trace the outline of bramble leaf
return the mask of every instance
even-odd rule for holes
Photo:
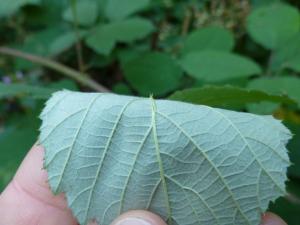
[[[5,84],[0,82],[0,99],[6,98],[9,97],[16,97],[29,96],[36,99],[45,99],[49,98],[54,91],[55,93],[58,89],[53,88],[39,87],[31,85],[25,84],[20,84],[16,83],[10,84]]]
[[[281,123],[270,116],[260,116],[174,101],[96,93],[85,93],[62,91],[56,93],[48,102],[41,115],[43,121],[39,141],[46,149],[44,165],[48,172],[50,186],[55,193],[65,192],[69,205],[80,224],[85,224],[94,219],[103,225],[108,225],[120,213],[133,209],[147,209],[159,214],[171,225],[203,224],[208,225],[259,224],[261,213],[267,209],[269,202],[285,193],[286,170],[290,163],[285,146],[291,134]]]
[[[130,43],[137,40],[144,38],[154,30],[154,27],[151,22],[145,19],[136,17],[121,21],[119,21],[107,24],[101,24],[95,27],[93,33],[88,36],[86,40],[86,44],[99,54],[109,55],[112,50],[117,42],[126,43]]]
[[[140,94],[149,96],[150,94],[159,95],[165,94],[176,89],[180,84],[183,72],[177,63],[173,58],[166,54],[157,52],[153,52],[151,53],[146,53],[125,62],[122,67],[124,72],[125,77],[128,81]]]
[[[266,101],[278,103],[283,103],[287,104],[296,105],[297,102],[286,96],[279,94],[271,94],[267,93],[262,90],[250,90],[243,88],[236,87],[230,86],[207,86],[209,85],[203,87],[186,89],[181,91],[177,91],[168,98],[171,100],[175,100],[188,102],[196,104],[202,104],[217,107],[228,107],[232,108],[240,106],[244,106],[248,103],[258,103],[262,101]]]
[[[193,52],[188,54],[182,59],[181,64],[184,70],[190,75],[197,79],[206,81],[215,82],[227,80],[235,78],[244,77],[248,77],[252,75],[261,73],[261,69],[256,63],[249,59],[245,57],[232,53],[223,52],[219,51],[208,50],[204,51],[198,52]]]
[[[248,85],[249,88],[254,89],[261,90],[267,92],[271,94],[284,94],[288,96],[298,102],[298,103],[300,107],[300,79],[296,77],[290,76],[281,76],[283,77],[267,78],[260,78],[251,80]]]
[[[248,18],[247,27],[248,32],[255,41],[260,44],[266,48],[271,49],[275,49],[286,42],[287,40],[298,32],[300,28],[300,15],[297,9],[289,5],[280,3],[274,3],[274,4],[261,7],[253,11]]]
[[[125,18],[138,11],[146,7],[150,2],[150,0],[111,0],[107,2],[107,3],[105,12],[107,17],[112,21],[125,19]]]
[[[271,58],[271,65],[273,70],[278,70],[282,69],[287,68],[291,69],[297,72],[300,72],[300,44],[299,46],[300,40],[300,33],[297,33],[297,34],[288,40],[285,44],[281,46],[274,52],[272,57]]]
[[[41,2],[41,0],[12,0],[14,1],[7,0],[4,0],[0,1],[0,18],[9,16],[16,12],[17,11],[22,7],[26,5],[39,5]]]
[[[98,14],[98,6],[96,2],[92,1],[81,1],[75,4],[75,8],[77,16],[77,23],[83,26],[88,26],[92,25],[96,22]],[[73,18],[72,7],[71,5],[70,7],[66,9],[63,13],[63,19],[69,22],[74,23],[75,19]]]
[[[227,51],[231,51],[234,45],[234,38],[232,33],[224,28],[220,27],[212,26],[211,27],[203,28],[195,31],[188,35],[188,36],[184,44],[184,53],[206,50],[214,50]]]

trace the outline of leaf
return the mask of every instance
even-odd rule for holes
[[[299,32],[300,26],[300,16],[298,10],[295,8],[286,4],[278,3],[273,4],[265,6],[257,9],[252,12],[248,18],[247,24],[247,28],[248,32],[255,41],[260,44],[266,48],[271,49],[275,49],[286,42],[286,41],[296,33]]]
[[[169,55],[162,53],[155,52],[151,53],[147,53],[131,60],[127,62],[122,66],[124,73],[126,79],[140,94],[149,96],[151,94],[158,95],[162,95],[167,93],[175,89],[179,86],[182,75],[182,71],[178,64]]]
[[[195,52],[187,54],[182,60],[181,64],[183,68],[188,74],[197,79],[203,80],[211,82],[216,82],[235,78],[242,77],[248,77],[252,75],[261,73],[260,67],[255,63],[249,59],[232,53],[221,52],[217,51],[204,51],[200,52]]]
[[[248,83],[248,87],[252,89],[255,89],[262,90],[271,94],[283,94],[287,95],[291,98],[298,102],[298,103],[300,107],[300,79],[296,77],[288,76],[284,77],[268,78],[261,78],[252,80]]]
[[[77,84],[74,80],[68,79],[62,79],[56,82],[52,82],[49,84],[49,88],[55,89],[57,90],[61,90],[65,89],[74,91],[78,91],[79,89],[78,85]]]
[[[18,44],[18,46],[16,46],[16,49],[33,54],[43,56],[45,57],[50,56],[51,52],[50,49],[51,44],[49,43],[52,43],[65,32],[64,28],[60,26],[56,26],[48,28],[47,28],[27,36],[22,44]],[[30,62],[29,61],[18,58],[14,60],[16,64],[16,69],[20,70],[27,69],[31,69],[37,66]]]
[[[77,8],[75,8],[77,16],[77,23],[83,26],[88,26],[92,25],[96,22],[98,15],[98,4],[94,1],[78,1],[80,2],[76,2],[75,7]],[[72,6],[69,6],[63,13],[63,19],[69,22],[74,23],[74,20],[72,10]]]
[[[259,90],[266,92],[270,94],[283,94],[288,96],[292,99],[297,102],[300,107],[300,99],[299,94],[300,80],[299,78],[286,76],[287,77],[265,78],[260,78],[251,80],[248,84],[248,88],[252,89]],[[252,112],[253,113],[265,114],[269,114],[273,113],[278,109],[279,105],[274,103],[266,102],[260,102],[262,103],[253,104],[249,104],[247,107],[248,111]]]
[[[77,39],[76,35],[74,31],[70,31],[65,33],[55,39],[50,45],[49,50],[50,55],[57,55],[61,53],[69,48],[76,43]],[[79,31],[79,36],[80,38],[84,37],[87,33],[86,31],[82,30]]]
[[[30,4],[36,5],[40,4],[41,0],[1,0],[0,3],[0,18],[9,16],[16,12],[18,10],[23,6]]]
[[[55,193],[65,192],[69,205],[81,225],[94,219],[102,225],[108,225],[121,213],[133,209],[148,209],[162,216],[170,225],[207,224],[259,224],[261,213],[265,211],[270,201],[285,193],[286,172],[289,161],[285,146],[291,134],[281,123],[270,116],[261,116],[172,101],[97,93],[84,93],[64,91],[55,93],[48,102],[41,115],[43,121],[39,141],[46,149],[44,165],[48,172],[50,186]]]
[[[285,96],[279,95],[275,95],[269,94],[265,92],[256,90],[251,90],[230,86],[206,86],[199,88],[194,88],[186,89],[182,91],[178,91],[173,94],[169,97],[170,100],[174,100],[183,101],[196,104],[200,104],[212,106],[223,107],[228,107],[233,108],[239,106],[243,106],[248,103],[254,103],[264,101],[291,104],[297,104],[296,102]]]
[[[52,93],[57,91],[57,89],[48,88],[42,87],[37,87],[32,85],[24,84],[8,84],[0,83],[0,99],[6,98],[9,97],[14,97],[29,96],[38,99],[46,99],[50,97]]]
[[[129,85],[127,85],[124,83],[118,82],[120,83],[116,83],[112,88],[112,91],[117,94],[127,95],[131,95],[132,93],[132,92],[128,86]]]
[[[145,19],[139,18],[131,18],[123,21],[106,24],[101,24],[94,28],[94,32],[87,37],[86,42],[87,45],[98,53],[100,54],[109,55],[112,50],[117,42],[130,43],[137,40],[144,38],[154,30],[154,27],[151,22]]]
[[[36,27],[44,27],[55,26],[60,25],[63,21],[62,15],[64,10],[70,5],[70,0],[41,0],[41,4],[40,2],[38,9],[36,6],[33,13],[32,9],[26,10],[24,10],[26,14],[25,16],[26,18],[26,23],[30,23]]]
[[[150,0],[110,0],[107,2],[106,11],[106,16],[111,20],[120,20],[124,19],[134,13],[139,11],[140,10],[145,8],[149,4]]]
[[[210,26],[212,27],[208,27],[197,30],[188,35],[188,36],[184,44],[184,53],[194,52],[198,51],[207,50],[231,51],[234,45],[234,38],[231,32],[226,29],[220,27]]]
[[[300,33],[297,33],[297,34],[288,40],[284,45],[279,47],[273,54],[271,58],[271,65],[273,70],[280,70],[286,68],[288,68],[298,72],[300,72]]]

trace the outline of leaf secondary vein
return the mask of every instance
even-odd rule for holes
[[[70,160],[72,151],[74,146],[76,142],[76,140],[80,133],[82,126],[84,123],[90,110],[93,105],[93,104],[98,98],[102,96],[102,94],[98,94],[92,99],[88,106],[82,119],[75,135],[72,141],[72,143],[69,149],[70,149],[67,156],[66,160],[63,167],[61,175],[60,175],[58,183],[54,191],[56,194],[58,190],[62,181],[63,177],[65,173],[65,171]]]
[[[104,161],[106,157],[114,135],[117,128],[124,112],[129,105],[133,102],[139,100],[137,99],[133,99],[129,101],[123,106],[123,107],[120,112],[114,125],[108,140],[106,145],[103,151],[103,155],[99,163],[99,165],[97,169],[94,181],[92,184],[90,193],[89,194],[87,201],[87,204],[86,211],[84,219],[85,223],[88,222],[88,213],[90,209],[91,205],[91,200],[92,200],[96,184],[99,179],[102,167],[103,167]]]
[[[147,211],[150,207],[153,200],[155,194],[162,180],[160,178],[157,183],[154,187],[152,192],[151,193],[149,197],[149,198],[148,202],[146,206]]]
[[[119,214],[121,214],[123,209],[125,197],[128,184],[132,174],[134,170],[135,165],[137,161],[138,157],[142,150],[147,139],[151,132],[152,128],[151,126],[150,126],[145,135],[145,136],[142,141],[135,156],[134,161],[134,162],[131,168],[128,176],[125,182],[125,183],[121,196],[119,212]]]
[[[211,207],[210,207],[206,201],[206,200],[203,199],[200,194],[195,191],[195,190],[188,187],[186,187],[182,186],[179,182],[172,178],[168,176],[165,176],[174,183],[181,188],[184,193],[187,200],[193,211],[193,212],[198,219],[200,224],[201,224],[200,218],[198,214],[192,205],[192,204],[189,199],[186,193],[186,190],[193,192],[203,203],[213,216],[217,223],[221,225],[221,224],[215,213]]]
[[[260,166],[261,168],[267,175],[272,181],[275,185],[280,191],[280,192],[284,194],[285,192],[277,183],[271,175],[265,168],[253,150],[249,143],[246,139],[242,134],[238,127],[224,114],[217,110],[207,106],[210,109],[218,114],[228,122],[236,131],[246,145],[248,149],[249,149],[255,160]],[[257,181],[257,201],[260,202],[259,199],[259,190],[258,192],[259,186],[258,188],[259,184]],[[262,213],[264,211],[259,204],[259,208]]]
[[[252,225],[251,224],[249,220],[243,212],[240,207],[239,203],[236,201],[232,192],[223,178],[219,170],[208,157],[205,152],[201,150],[201,149],[194,140],[193,138],[188,135],[184,129],[173,120],[169,117],[161,112],[157,111],[157,115],[158,114],[162,116],[168,120],[178,128],[193,144],[200,152],[210,164],[214,169],[220,178],[225,187],[230,195],[234,203],[247,223],[248,225]]]

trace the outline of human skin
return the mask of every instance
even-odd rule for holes
[[[44,149],[40,146],[34,146],[29,152],[23,161],[13,179],[0,196],[0,225],[78,225],[76,221],[67,205],[66,201],[63,194],[55,196],[52,193],[47,182],[47,174],[43,167]],[[166,225],[164,221],[158,216],[150,212],[140,210],[136,210],[125,213],[116,219],[111,225]],[[262,225],[286,225],[286,223],[280,218],[274,214],[270,213],[267,213],[262,216]],[[92,222],[90,225],[96,224]]]

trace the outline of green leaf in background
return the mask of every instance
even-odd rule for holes
[[[248,77],[252,75],[261,73],[260,67],[254,62],[250,59],[233,53],[221,52],[217,51],[207,50],[208,51],[196,52],[190,53],[183,57],[181,64],[183,68],[188,74],[197,79],[211,82],[215,82],[227,80],[240,77]]]
[[[151,22],[145,19],[139,18],[131,18],[123,21],[106,24],[101,24],[94,28],[94,32],[89,35],[86,40],[86,44],[95,51],[100,54],[109,55],[112,50],[117,42],[128,43],[144,38],[154,30],[154,27]]]
[[[6,98],[9,97],[21,97],[28,96],[37,99],[46,99],[50,97],[53,92],[57,91],[57,89],[48,88],[44,87],[39,87],[31,85],[25,84],[4,84],[0,82],[0,99]]]
[[[3,17],[9,16],[14,13],[18,10],[23,6],[30,4],[36,5],[40,4],[41,0],[1,0],[0,3],[0,18]]]
[[[264,91],[270,94],[284,94],[295,100],[298,104],[299,106],[300,102],[300,94],[299,96],[300,91],[299,86],[300,88],[300,79],[296,77],[292,77],[286,76],[286,77],[264,78],[260,78],[252,80],[249,81],[248,86],[251,89]],[[262,103],[249,104],[247,107],[248,111],[253,113],[264,114],[271,114],[275,112],[278,108],[279,104],[267,102],[260,102]]]
[[[173,94],[169,97],[170,100],[174,100],[187,102],[197,104],[207,105],[216,107],[237,108],[235,107],[245,106],[245,104],[250,103],[265,101],[281,103],[290,104],[297,104],[296,102],[286,96],[269,94],[265,92],[256,90],[251,90],[230,86],[205,86],[203,87],[186,89],[182,91],[178,91]]]
[[[93,220],[104,225],[108,225],[121,213],[134,209],[148,209],[160,215],[171,225],[204,224],[202,225],[221,224],[259,224],[261,219],[261,213],[267,209],[269,202],[285,194],[286,169],[290,165],[285,145],[292,135],[279,121],[270,116],[259,116],[247,113],[242,113],[173,101],[95,93],[86,93],[63,91],[55,94],[48,102],[41,115],[43,121],[39,141],[46,149],[44,165],[48,172],[50,186],[55,193],[65,192],[69,206],[80,224],[84,225]]]
[[[181,78],[183,73],[177,62],[168,55],[163,53],[154,52],[152,53],[148,53],[135,58],[127,62],[122,66],[126,80],[131,84],[133,88],[143,95],[151,95],[149,94],[160,95],[165,94],[177,88],[180,84]]]
[[[50,45],[49,50],[50,55],[57,55],[68,49],[75,44],[77,40],[77,36],[75,32],[74,31],[70,31],[64,33],[60,36],[55,39]],[[84,30],[80,30],[78,33],[80,38],[83,38],[87,33],[88,32]]]
[[[260,78],[249,81],[248,86],[250,89],[254,89],[261,90],[267,92],[271,94],[283,94],[287,95],[291,98],[298,102],[298,103],[300,107],[300,79],[297,77],[288,76],[284,77],[266,78]]]
[[[142,9],[143,9],[149,5],[150,0],[109,0],[107,3],[105,12],[107,17],[108,18],[113,21],[116,20],[121,20]]]
[[[39,7],[27,7],[26,10],[23,10],[24,15],[28,24],[31,24],[38,27],[42,27],[59,26],[63,23],[64,23],[62,16],[63,11],[69,6],[70,2],[70,0],[41,0],[41,3],[37,6]]]
[[[118,83],[116,84],[112,87],[112,91],[117,94],[126,95],[132,95],[132,92],[128,86],[129,85],[127,85],[124,83]]]
[[[98,3],[97,5],[96,1],[91,1],[88,0],[84,1],[80,1],[76,2],[75,7],[76,5],[77,20],[78,24],[84,26],[88,26],[92,25],[96,22],[98,15]],[[72,5],[63,12],[63,18],[67,21],[73,23],[74,23],[74,20],[72,10]]]
[[[70,79],[62,79],[56,82],[53,82],[48,85],[48,88],[50,88],[58,90],[63,90],[65,89],[74,91],[78,91],[79,89],[79,88],[76,82]]]
[[[36,141],[38,136],[38,129],[40,122],[38,118],[39,108],[37,110],[24,112],[22,115],[15,115],[10,117],[9,121],[6,122],[4,127],[0,128],[0,144],[1,148],[0,161],[0,193],[11,179],[26,153]]]
[[[283,45],[274,52],[271,58],[271,65],[273,70],[279,70],[284,68],[288,68],[298,72],[300,72],[300,33],[297,33],[296,35],[291,38]]]
[[[66,29],[61,26],[55,26],[53,27],[47,28],[36,32],[27,36],[26,37],[23,43],[16,46],[15,47],[20,50],[26,52],[27,52],[45,57],[50,56],[50,49],[51,43],[52,43],[66,31]],[[35,67],[35,65],[29,61],[18,58],[15,59],[16,69],[20,70],[25,69],[31,69]]]
[[[183,50],[185,54],[190,52],[194,52],[199,51],[211,49],[211,50],[230,51],[231,51],[234,45],[234,38],[231,32],[226,29],[221,27],[211,26],[212,27],[201,28],[195,31],[194,31],[188,35],[186,40],[184,43],[184,48]]]
[[[276,3],[261,7],[253,11],[248,18],[247,25],[247,29],[252,38],[258,43],[266,48],[271,49],[275,49],[282,45],[284,45],[287,40],[298,32],[300,28],[300,16],[297,8],[284,4]]]

